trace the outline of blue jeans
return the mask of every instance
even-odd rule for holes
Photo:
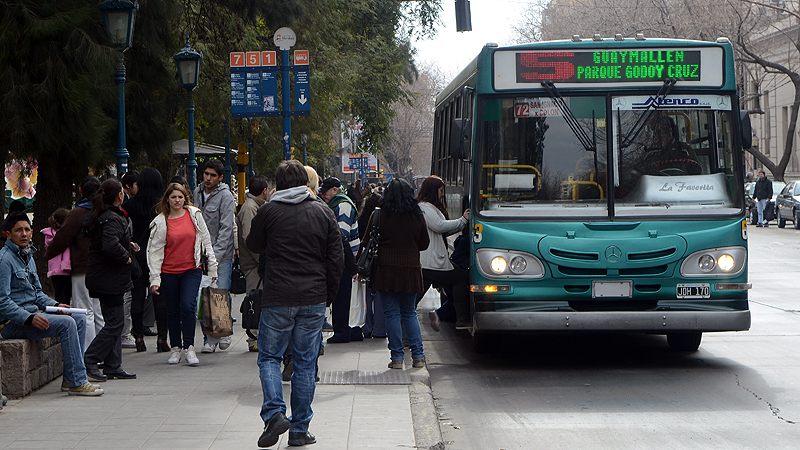
[[[194,344],[197,310],[197,299],[202,273],[202,269],[195,269],[179,274],[172,274],[162,273],[160,292],[166,301],[167,319],[169,334],[170,346],[186,349]]]
[[[375,337],[387,337],[385,316],[379,291],[372,295],[371,289],[368,289],[366,296],[366,304],[367,310],[365,324],[362,328],[362,332],[365,334],[370,333]]]
[[[291,380],[291,407],[292,411],[290,432],[305,433],[313,416],[311,405],[315,391],[315,367],[321,341],[321,334],[325,311],[325,303],[301,306],[262,306],[257,346],[259,351],[258,363],[263,394],[263,402],[260,414],[265,423],[277,412],[286,412],[286,405],[283,399],[281,364],[290,338],[293,346],[293,372]]]
[[[84,360],[86,324],[86,316],[77,314],[72,316],[57,314],[47,314],[39,313],[49,321],[49,328],[45,330],[40,330],[32,326],[9,323],[0,333],[4,339],[23,339],[36,340],[48,337],[60,336],[63,364],[63,378],[73,387],[80,386],[88,381],[86,375]]]
[[[381,291],[380,296],[383,305],[386,322],[388,341],[392,361],[403,361],[404,357],[402,333],[404,328],[406,333],[413,360],[424,360],[424,354],[421,333],[415,307],[417,293],[401,293]]]
[[[767,199],[758,199],[757,204],[758,224],[763,224],[767,221],[764,220],[764,211],[769,200]]]

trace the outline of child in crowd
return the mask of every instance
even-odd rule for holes
[[[50,279],[53,285],[55,293],[54,298],[58,303],[70,304],[71,296],[71,278],[70,273],[71,269],[70,254],[69,246],[64,252],[48,260],[48,270],[47,275]],[[50,244],[58,229],[60,229],[69,211],[67,208],[59,208],[48,219],[49,228],[45,228],[40,231],[45,235],[45,249]]]

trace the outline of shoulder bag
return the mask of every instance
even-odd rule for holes
[[[372,217],[372,222],[370,230],[368,245],[361,253],[357,262],[357,272],[360,278],[367,280],[371,279],[374,275],[377,265],[378,250],[380,235],[380,208],[375,208]]]

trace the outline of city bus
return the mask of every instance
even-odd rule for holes
[[[743,148],[749,148],[752,134],[748,117],[739,111],[732,45],[726,37],[713,42],[667,39],[625,38],[619,35],[613,38],[573,39],[502,47],[490,44],[437,96],[431,172],[443,178],[447,187],[446,203],[452,217],[458,217],[465,203],[471,208],[471,254],[470,283],[471,331],[477,350],[490,350],[498,334],[528,332],[637,332],[666,335],[669,347],[681,351],[697,351],[704,332],[748,331],[751,321],[748,303],[747,240],[744,193]]]

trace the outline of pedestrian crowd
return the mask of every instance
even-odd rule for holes
[[[247,329],[248,350],[256,352],[263,393],[261,416],[265,425],[257,445],[270,448],[288,430],[291,447],[317,442],[309,427],[313,414],[311,406],[325,344],[343,344],[366,339],[388,339],[389,369],[405,369],[404,348],[410,348],[412,368],[425,367],[425,355],[416,309],[421,298],[432,285],[442,292],[442,307],[428,313],[432,328],[438,332],[443,321],[455,322],[456,329],[469,326],[468,271],[468,208],[458,219],[449,219],[443,180],[436,176],[427,178],[417,193],[407,181],[398,179],[370,185],[359,180],[348,187],[332,176],[321,181],[316,171],[295,161],[283,161],[276,169],[273,190],[264,176],[251,177],[243,204],[239,208],[230,187],[222,181],[224,169],[220,161],[211,159],[203,168],[203,182],[194,188],[177,176],[164,187],[162,173],[150,168],[101,181],[89,175],[80,183],[74,208],[54,210],[43,233],[48,276],[52,283],[55,299],[44,295],[34,262],[33,231],[29,217],[22,211],[9,212],[3,225],[3,243],[0,249],[0,338],[40,339],[51,335],[60,337],[63,360],[62,391],[81,396],[99,396],[105,393],[99,382],[137,379],[123,368],[123,347],[146,352],[145,336],[156,337],[155,350],[167,354],[166,364],[200,365],[199,354],[229,349],[231,336],[220,337],[201,322],[202,342],[195,338],[199,295],[204,285],[231,291],[232,274],[242,272],[247,297],[260,296],[258,329]],[[281,381],[291,381],[291,415],[287,417]],[[363,266],[366,250],[377,243],[377,256],[367,274]],[[447,236],[459,233],[452,258],[449,254]],[[363,305],[359,319],[353,320],[353,302]],[[333,335],[323,342],[323,328],[329,328]],[[232,312],[230,292],[226,299]]]

